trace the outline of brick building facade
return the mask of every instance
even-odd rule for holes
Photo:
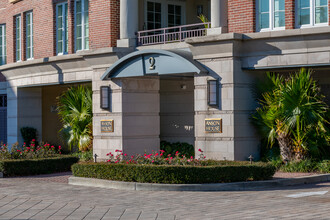
[[[83,84],[93,85],[93,134],[94,152],[102,158],[110,151],[121,149],[128,154],[139,153],[158,149],[160,140],[175,142],[179,141],[194,144],[195,149],[202,148],[208,158],[244,160],[251,154],[258,159],[259,145],[259,137],[249,121],[250,114],[255,108],[255,101],[250,88],[256,78],[262,78],[266,71],[278,71],[286,73],[304,66],[315,69],[315,77],[320,80],[323,91],[330,98],[330,68],[329,17],[330,1],[302,0],[67,0],[0,0],[0,25],[6,25],[7,64],[0,66],[0,94],[8,95],[7,140],[9,144],[22,141],[19,129],[27,125],[38,129],[40,139],[56,143],[58,131],[61,125],[55,112],[50,110],[56,106],[56,97],[63,91],[72,85]],[[26,13],[33,11],[33,60],[26,60],[26,50],[28,43]],[[15,27],[17,14],[22,17],[21,47],[22,61],[17,63],[15,57],[17,36]],[[222,118],[221,132],[213,133],[204,130],[205,120]],[[109,108],[100,108],[101,86],[107,86],[111,92]],[[99,123],[103,120],[114,120],[114,132],[106,133],[102,132]],[[201,14],[205,15],[211,22],[201,23],[197,16]],[[212,82],[217,86],[211,95],[209,87]],[[210,95],[216,96],[214,102],[210,102]],[[61,18],[67,14],[67,23]],[[49,122],[54,125],[50,129]]]

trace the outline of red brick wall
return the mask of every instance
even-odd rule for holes
[[[288,29],[294,29],[295,27],[295,0],[285,0],[285,28]]]
[[[20,1],[14,4],[9,3],[9,1],[5,0],[1,0],[1,5],[5,1],[7,5],[5,9],[0,13],[0,23],[6,23],[7,47],[7,63],[11,63],[15,61],[15,25],[14,16],[20,14],[22,19],[22,34],[21,38],[23,43],[25,43],[25,32],[24,34],[25,24],[25,12],[29,11],[33,11],[33,29],[34,51],[34,58],[40,58],[52,56],[54,55],[54,40],[52,36],[54,31],[53,16],[53,7],[52,0],[45,0],[41,1],[37,0],[26,0]],[[23,61],[25,58],[25,52],[26,54],[25,44],[22,47],[22,55]]]
[[[25,61],[25,35],[24,31],[25,27],[25,12],[29,11],[33,11],[33,25],[34,57],[35,59],[49,57],[56,55],[56,34],[55,30],[56,22],[55,18],[56,14],[56,3],[64,1],[62,0],[23,0],[13,4],[6,0],[0,0],[0,8],[6,8],[1,10],[0,17],[0,24],[6,24],[7,46],[7,63],[15,62],[15,29],[14,16],[20,14],[22,17],[22,41],[24,44],[22,47],[22,57]],[[112,47],[116,46],[116,41],[119,35],[119,4],[120,0],[90,0],[89,17],[90,48],[94,49],[106,47]],[[74,53],[74,0],[68,0],[68,26],[69,43],[68,53]]]
[[[255,0],[228,0],[228,26],[229,32],[242,33],[250,33],[255,31]]]
[[[120,4],[120,0],[111,0],[113,1],[105,0],[98,0],[96,1],[90,1],[90,14],[89,18],[90,30],[90,48],[93,49],[98,48],[111,47],[116,46],[116,42],[118,38],[119,32],[119,18]]]

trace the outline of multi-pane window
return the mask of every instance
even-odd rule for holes
[[[168,7],[168,26],[171,27],[178,26],[182,25],[182,6],[178,5],[169,4]]]
[[[22,56],[21,51],[22,53],[21,46],[21,16],[19,15],[15,17],[15,55],[16,61],[20,61],[22,60]]]
[[[75,47],[76,51],[89,49],[89,12],[88,14],[89,8],[89,1],[87,0],[76,0],[75,3]]]
[[[328,25],[328,0],[297,0],[297,12],[296,16],[297,26],[300,27],[309,26],[324,25]]]
[[[57,54],[66,54],[68,51],[68,4],[66,3],[61,3],[56,5],[56,48]]]
[[[162,27],[162,7],[161,3],[147,1],[147,29],[150,30],[154,29],[158,29]]]
[[[32,59],[33,57],[33,13],[31,12],[27,12],[26,15],[26,59]]]
[[[285,27],[285,0],[257,0],[257,29],[258,31],[269,30],[277,30],[284,29]]]
[[[2,65],[6,64],[6,26],[4,25],[0,25],[0,65]]]

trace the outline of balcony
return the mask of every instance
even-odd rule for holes
[[[179,0],[174,1],[164,0],[120,0],[120,38],[117,42],[117,47],[131,47],[179,42],[183,42],[186,38],[199,37],[212,34],[217,34],[226,33],[227,29],[227,0],[199,0],[187,0],[183,1]],[[199,18],[200,14],[211,20],[209,21]]]
[[[150,45],[159,44],[163,44],[177,42],[181,42],[185,40],[186,38],[206,36],[207,32],[207,29],[210,28],[211,24],[210,22],[205,22],[207,23],[202,23],[186,25],[156,29],[150,30],[140,31],[137,33],[138,37],[138,46]]]

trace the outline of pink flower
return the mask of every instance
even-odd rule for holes
[[[156,153],[155,156],[158,156],[160,154]]]
[[[124,156],[127,156],[127,154],[124,154]]]
[[[198,149],[199,152],[204,152],[200,149]]]
[[[61,146],[59,146],[58,148],[60,151],[61,147]]]
[[[174,157],[170,157],[171,161],[173,158]]]
[[[125,163],[129,164],[129,162],[127,162]]]
[[[115,161],[115,163],[118,163],[118,161]]]
[[[35,139],[32,139],[32,142],[35,142]]]
[[[134,157],[135,156],[131,156],[132,160]]]
[[[154,160],[152,160],[152,163],[154,163]]]
[[[193,159],[193,156],[192,156],[189,158]]]
[[[176,154],[179,154],[179,151],[177,151]]]

